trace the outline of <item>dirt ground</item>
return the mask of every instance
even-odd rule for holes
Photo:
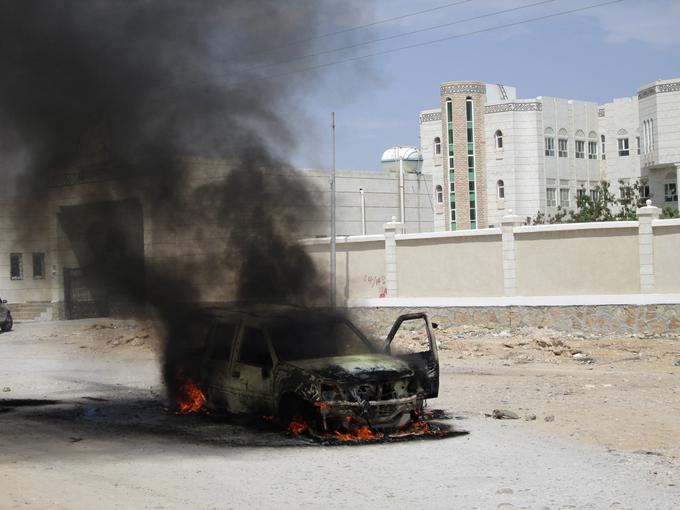
[[[328,507],[343,507],[347,501],[398,508],[426,502],[431,508],[610,508],[674,508],[680,496],[680,338],[587,337],[579,332],[568,334],[542,329],[497,331],[465,326],[436,330],[442,368],[440,397],[429,404],[450,414],[453,428],[471,433],[462,438],[349,448],[321,447],[258,423],[222,423],[199,416],[175,416],[164,411],[165,399],[158,366],[159,336],[150,322],[101,319],[85,321],[17,323],[13,332],[0,334],[0,495],[0,508],[163,508],[310,507],[327,497],[331,486],[336,492]],[[390,477],[377,493],[365,488],[366,480],[378,470]],[[239,485],[227,484],[215,493],[207,483],[228,475]],[[493,419],[494,409],[516,414],[518,419]],[[254,505],[248,490],[271,495]],[[403,461],[420,466],[415,474],[404,469]],[[336,483],[341,479],[353,480],[349,487]],[[294,476],[295,469],[304,474],[302,480]],[[259,489],[256,480],[268,476]]]

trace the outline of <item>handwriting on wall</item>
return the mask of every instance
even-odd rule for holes
[[[386,281],[386,277],[383,275],[378,275],[364,274],[362,279],[369,285],[371,289],[376,289],[378,292],[378,297],[383,298],[387,297]]]

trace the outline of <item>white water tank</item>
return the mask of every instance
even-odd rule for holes
[[[384,151],[381,160],[382,165],[384,170],[392,172],[399,172],[400,160],[403,159],[403,166],[404,172],[411,173],[420,173],[423,160],[422,156],[418,149],[412,146],[395,146]]]

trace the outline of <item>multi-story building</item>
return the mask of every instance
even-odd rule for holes
[[[559,209],[574,209],[579,194],[593,194],[600,180],[610,181],[613,193],[622,194],[619,183],[630,184],[644,175],[650,184],[643,190],[657,206],[677,206],[677,164],[680,160],[680,79],[654,83],[639,90],[639,96],[617,99],[603,105],[592,102],[540,96],[532,99],[518,99],[515,88],[478,82],[446,82],[440,86],[440,108],[420,112],[420,134],[424,173],[432,174],[434,190],[436,230],[476,229],[499,224],[500,218],[510,212],[529,219],[537,214],[554,215]]]

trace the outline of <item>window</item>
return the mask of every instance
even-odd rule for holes
[[[436,137],[434,140],[434,152],[435,156],[440,156],[441,154],[441,141],[440,137]]]
[[[22,254],[18,253],[10,253],[10,276],[12,280],[19,280],[23,279],[23,265]]]
[[[620,195],[620,199],[630,199],[632,196],[632,189],[628,181],[629,180],[624,180],[622,179],[620,183],[619,191]]]
[[[245,327],[241,344],[239,360],[244,364],[267,367],[272,366],[273,363],[271,357],[264,332],[262,330],[250,327]]]
[[[466,104],[467,147],[468,163],[468,177],[470,228],[477,229],[476,214],[476,179],[475,150],[474,127],[474,112],[473,101],[471,97],[466,97]]]
[[[32,253],[33,271],[33,279],[45,279],[45,253]]]
[[[560,205],[564,208],[570,207],[570,190],[567,188],[560,188]]]
[[[575,145],[575,157],[578,159],[584,159],[585,157],[585,141],[581,140],[576,140]]]
[[[640,155],[641,151],[640,141],[640,137],[638,135],[636,138],[636,147],[637,155]]]
[[[677,201],[677,184],[673,182],[674,183],[664,183],[664,198],[666,202],[673,202]]]
[[[547,188],[546,191],[546,202],[548,207],[555,206],[556,204],[556,189],[554,188]]]
[[[497,195],[498,199],[503,199],[505,198],[504,187],[504,181],[502,180],[498,180],[497,183]]]
[[[597,159],[597,142],[595,141],[589,141],[588,144],[588,159],[593,160]]]
[[[627,138],[619,138],[618,141],[618,154],[620,157],[624,157],[629,156],[629,139]]]
[[[640,184],[639,190],[639,194],[641,199],[645,200],[650,198],[650,188],[648,184]]]
[[[597,201],[599,197],[599,193],[597,189],[591,189],[590,192],[590,197],[593,202],[595,202]]]
[[[437,185],[436,188],[436,202],[439,204],[443,203],[443,189],[441,185]]]
[[[568,157],[568,140],[565,138],[559,138],[558,141],[558,155],[560,158],[564,158]]]
[[[578,199],[586,196],[586,192],[585,188],[581,187],[582,188],[577,189],[576,195],[578,201]]]
[[[605,146],[605,135],[601,135],[601,159],[604,160],[606,159]]]
[[[554,138],[552,137],[545,137],[545,156],[554,157],[555,153],[555,149]]]
[[[230,357],[234,335],[236,331],[236,323],[218,323],[215,327],[213,334],[213,338],[211,350],[209,358],[215,361],[227,361]]]
[[[497,130],[495,133],[495,140],[496,148],[498,149],[502,149],[503,147],[503,135],[501,130]]]

